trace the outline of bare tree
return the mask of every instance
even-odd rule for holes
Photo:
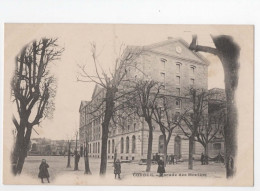
[[[114,69],[113,71],[105,72],[102,67],[98,63],[98,57],[96,51],[96,45],[92,43],[92,56],[94,64],[95,70],[95,75],[90,75],[87,71],[86,65],[84,66],[80,66],[80,72],[78,77],[78,81],[85,82],[94,83],[100,86],[104,92],[104,96],[102,100],[97,104],[92,106],[92,111],[88,114],[92,114],[96,118],[102,118],[102,131],[101,158],[100,171],[100,175],[104,175],[106,173],[107,161],[107,143],[109,130],[109,126],[113,115],[115,112],[115,102],[119,99],[125,95],[125,94],[118,95],[118,91],[120,86],[124,80],[126,76],[127,72],[127,68],[131,67],[135,59],[140,55],[141,51],[128,48],[126,48],[124,52],[120,54],[115,63]]]
[[[225,92],[226,94],[227,108],[226,125],[224,130],[225,132],[225,143],[226,149],[225,154],[226,162],[225,160],[226,166],[226,177],[228,178],[233,176],[236,170],[236,166],[237,142],[237,112],[235,96],[236,91],[238,83],[238,79],[239,61],[238,61],[240,53],[240,47],[236,44],[231,36],[224,35],[216,36],[211,36],[212,39],[216,48],[209,47],[205,46],[197,45],[197,36],[193,34],[193,38],[190,46],[190,50],[206,52],[217,56],[220,60],[222,64],[224,71]]]
[[[164,148],[163,146],[164,152],[164,164],[166,167],[167,160],[166,162],[167,156],[167,151],[168,145],[170,141],[173,131],[178,125],[178,116],[174,115],[173,112],[174,107],[170,104],[174,101],[169,96],[165,96],[161,95],[154,107],[154,118],[153,116],[154,121],[158,124],[162,133],[164,142]]]
[[[146,122],[148,126],[149,130],[148,140],[147,161],[147,163],[146,172],[150,172],[151,166],[152,147],[153,135],[154,126],[153,125],[153,117],[154,115],[156,102],[160,95],[160,92],[163,88],[163,86],[159,84],[159,83],[152,80],[145,80],[141,79],[134,82],[135,86],[134,88],[135,92],[130,96],[133,96],[133,99],[128,99],[128,109],[130,109],[130,111],[134,111],[138,116],[143,118]]]
[[[221,125],[222,125],[220,121],[222,120],[222,116],[217,118],[217,116],[212,116],[208,117],[207,115],[203,116],[200,124],[198,128],[198,132],[196,135],[196,141],[200,143],[204,148],[205,159],[205,163],[207,166],[208,162],[208,155],[209,157],[208,150],[208,144],[220,133],[221,129]]]
[[[200,125],[198,129],[198,133],[196,135],[196,141],[200,143],[204,147],[205,159],[205,164],[208,164],[208,144],[213,140],[221,135],[222,137],[222,130],[225,124],[225,120],[226,116],[225,109],[226,105],[225,98],[222,94],[222,92],[214,91],[216,90],[212,89],[205,96],[204,102],[208,102],[208,113],[207,115],[203,115],[202,118]]]
[[[189,95],[188,95],[190,99],[188,99],[189,104],[188,105],[184,112],[180,115],[180,119],[178,123],[178,125],[184,133],[189,139],[189,156],[188,169],[193,169],[193,156],[194,142],[198,133],[198,130],[201,124],[203,118],[205,114],[206,111],[207,113],[208,104],[206,99],[207,95],[207,91],[203,89],[199,90],[200,89],[190,88],[189,91]]]
[[[46,117],[52,117],[52,111],[55,109],[54,104],[54,99],[56,91],[56,85],[54,76],[50,74],[49,65],[55,60],[59,59],[64,49],[57,49],[57,39],[42,38],[40,41],[34,41],[24,47],[16,58],[16,62],[14,74],[11,83],[12,96],[17,107],[19,121],[13,114],[13,122],[17,130],[17,134],[13,152],[12,153],[12,168],[15,175],[21,173],[26,155],[26,150],[28,146],[33,128],[35,125],[39,125],[41,121],[40,120]]]

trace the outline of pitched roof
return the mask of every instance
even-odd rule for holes
[[[148,45],[142,46],[128,46],[128,49],[142,49],[145,51],[151,51],[159,53],[162,53],[169,56],[173,56],[177,58],[182,59],[184,58],[184,55],[178,54],[179,53],[174,54],[175,51],[169,50],[172,52],[168,53],[170,52],[167,53],[163,51],[160,51],[160,47],[172,45],[177,43],[187,50],[188,53],[189,51],[189,57],[186,59],[191,60],[197,62],[203,63],[204,64],[209,65],[209,61],[203,56],[200,53],[192,51],[189,49],[189,45],[187,42],[180,38],[172,38],[174,39],[170,39],[156,43]],[[173,45],[172,47],[174,47]]]

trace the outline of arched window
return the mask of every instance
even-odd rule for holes
[[[98,141],[98,153],[100,153],[100,143]]]
[[[121,153],[124,153],[124,140],[122,136],[121,141]]]
[[[164,151],[164,142],[163,135],[160,135],[159,138],[158,153],[163,153]]]
[[[127,137],[126,140],[126,153],[129,153],[129,137]]]
[[[132,153],[135,153],[136,147],[136,139],[134,135],[132,137]]]
[[[91,153],[91,144],[89,144],[89,153]]]
[[[108,142],[108,153],[110,153],[110,139]]]
[[[115,147],[115,143],[113,138],[112,143],[112,153],[114,153]]]

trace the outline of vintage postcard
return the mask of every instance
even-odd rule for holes
[[[4,157],[3,166],[3,184],[66,185],[124,185],[133,186],[137,185],[200,186],[254,186],[253,146],[253,122],[254,26],[246,25],[164,25],[88,24],[5,24],[4,47],[4,115],[3,138]]]

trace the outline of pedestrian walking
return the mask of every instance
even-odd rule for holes
[[[164,172],[165,174],[165,169],[163,160],[161,159],[159,159],[158,164],[157,174],[158,172],[159,174],[159,176],[162,177],[163,175]]]
[[[42,159],[42,161],[39,167],[39,172],[38,177],[41,178],[41,182],[44,183],[43,178],[47,178],[48,183],[50,183],[49,178],[49,173],[48,171],[49,165],[47,164],[45,159]]]
[[[205,161],[204,163],[205,158],[203,153],[201,153],[201,165],[204,165]]]
[[[118,158],[114,164],[114,168],[115,180],[117,175],[118,175],[118,178],[121,179],[120,177],[121,171],[121,164],[119,159]]]

